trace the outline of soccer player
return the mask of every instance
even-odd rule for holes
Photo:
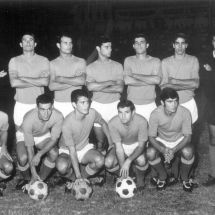
[[[16,128],[16,140],[18,144],[19,140],[19,136],[21,135],[18,130],[22,123],[24,115],[31,109],[36,107],[35,103],[37,96],[41,95],[44,91],[44,86],[47,86],[49,81],[49,63],[48,59],[35,53],[35,48],[37,45],[34,34],[30,33],[26,33],[22,36],[20,44],[21,49],[22,47],[23,54],[12,58],[9,63],[9,71],[10,83],[12,87],[16,89],[15,99],[16,101],[14,108],[14,121]],[[19,158],[25,152],[23,146],[17,145],[17,152]],[[19,164],[17,169],[21,170]]]
[[[49,175],[55,166],[55,162],[57,158],[58,154],[57,142],[60,136],[62,127],[63,119],[63,115],[57,110],[53,108],[53,98],[45,94],[41,94],[43,95],[38,96],[36,100],[37,107],[31,110],[25,114],[20,130],[20,133],[17,145],[17,156],[19,168],[25,178],[15,187],[18,189],[22,189],[21,185],[25,185],[28,181],[33,182],[36,180],[45,180]],[[42,163],[40,167],[40,173],[37,172],[37,166]]]
[[[98,54],[98,59],[92,63],[88,65],[86,70],[87,74],[86,82],[88,90],[93,92],[92,104],[91,107],[98,111],[102,116],[107,123],[113,116],[117,115],[117,111],[116,107],[120,97],[120,93],[122,93],[124,84],[123,79],[123,69],[121,64],[117,62],[110,59],[112,50],[112,43],[110,38],[102,36],[98,41],[96,47]],[[99,151],[104,151],[105,137],[100,125],[96,123],[94,126],[94,130],[98,141],[97,145]]]
[[[1,111],[0,112],[0,196],[3,196],[3,191],[6,187],[6,184],[2,183],[4,180],[10,177],[12,173],[14,168],[13,165],[13,161],[11,157],[8,152],[7,147],[8,129],[9,126],[8,122],[8,118],[7,114]]]
[[[59,156],[56,163],[56,167],[60,174],[66,178],[73,179],[74,174],[77,181],[81,180],[84,178],[92,178],[95,174],[99,172],[104,165],[104,157],[99,151],[94,148],[94,144],[89,142],[89,136],[94,123],[97,123],[101,125],[104,132],[108,139],[109,143],[113,144],[112,143],[109,133],[108,126],[107,124],[98,112],[94,109],[90,108],[90,99],[89,94],[86,90],[77,89],[72,92],[71,97],[72,104],[75,110],[69,114],[64,120],[62,130],[63,141],[60,142]],[[79,164],[86,167],[80,170]],[[70,191],[66,185],[65,192]]]
[[[158,174],[157,185],[157,189],[160,190],[165,189],[167,182],[167,173],[164,167],[163,158],[165,163],[173,163],[177,156],[180,156],[181,160],[181,178],[183,182],[183,189],[186,191],[192,191],[192,184],[189,179],[189,174],[193,163],[195,158],[193,148],[190,143],[192,131],[191,126],[192,125],[190,112],[185,108],[179,104],[179,96],[177,92],[173,89],[169,88],[164,88],[161,93],[161,105],[154,110],[151,115],[149,122],[149,136],[150,146],[147,150],[147,158],[151,166],[155,169]],[[171,179],[171,183],[176,182],[178,175],[173,175],[173,178]],[[177,169],[173,172],[178,173]],[[175,168],[179,168],[176,165]]]
[[[133,38],[133,47],[135,51],[135,55],[127,57],[124,62],[125,84],[128,84],[127,93],[128,99],[132,101],[135,105],[136,113],[137,113],[145,117],[148,121],[151,113],[156,107],[155,99],[156,97],[155,86],[159,84],[161,80],[161,64],[159,59],[151,56],[147,54],[147,50],[149,46],[149,42],[145,34],[136,34]]]
[[[189,55],[185,52],[188,46],[188,43],[186,35],[182,33],[178,33],[174,36],[173,41],[174,55],[166,58],[162,60],[162,75],[161,88],[169,87],[174,89],[178,92],[179,96],[179,103],[190,111],[192,118],[192,123],[196,122],[198,118],[198,113],[196,103],[194,99],[194,91],[198,88],[199,84],[199,64],[198,59],[194,56]]]
[[[72,54],[73,46],[73,41],[71,36],[67,33],[63,33],[59,36],[59,40],[56,45],[59,50],[60,55],[55,59],[50,62],[50,78],[49,89],[54,91],[54,95],[55,99],[54,103],[54,107],[60,111],[61,111],[64,117],[73,110],[73,108],[70,100],[71,92],[76,89],[80,89],[85,83],[86,69],[86,63],[84,59],[77,57]]]
[[[134,167],[133,169],[136,174],[137,184],[138,188],[142,189],[145,186],[144,181],[145,173],[148,167],[148,165],[144,151],[148,137],[148,129],[147,120],[143,117],[135,112],[135,106],[131,101],[127,100],[123,100],[118,103],[117,107],[118,111],[118,115],[112,118],[109,122],[109,126],[111,137],[113,141],[115,146],[107,153],[105,160],[105,166],[109,172],[116,172],[119,177],[125,178],[129,176],[129,171],[134,163]]]
[[[206,111],[205,115],[209,130],[209,152],[210,170],[210,174],[208,175],[208,179],[202,184],[205,186],[210,186],[215,185],[215,100],[214,96],[215,88],[215,34],[212,34],[212,38],[211,36],[213,50],[210,51],[202,60],[201,64],[201,68],[202,76],[200,77],[206,101],[206,105],[205,110]]]

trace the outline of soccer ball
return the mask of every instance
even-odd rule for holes
[[[43,200],[47,197],[48,193],[48,188],[47,184],[41,181],[35,181],[34,183],[30,184],[29,185],[28,190],[28,194],[31,199],[36,200]]]
[[[136,185],[134,181],[131,177],[126,177],[128,178],[119,178],[116,183],[116,193],[120,196],[118,197],[125,198],[129,198],[133,197],[137,190]]]
[[[72,192],[76,200],[81,201],[83,201],[90,198],[93,192],[93,190],[91,186],[89,181],[86,179],[81,180],[83,181],[77,180],[75,181],[72,188],[73,192]]]

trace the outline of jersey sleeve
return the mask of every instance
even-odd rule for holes
[[[104,120],[99,112],[98,112],[94,109],[92,109],[96,112],[95,113],[94,123],[97,123],[101,125]]]
[[[14,75],[18,73],[17,66],[16,65],[15,58],[11,58],[11,61],[10,59],[8,67],[9,71],[9,75]]]
[[[131,69],[128,62],[128,58],[127,57],[124,61],[124,68],[123,72],[124,76],[126,76],[131,73]]]
[[[189,111],[185,109],[183,114],[183,118],[182,131],[183,135],[191,135],[192,133],[192,120],[191,115]]]
[[[156,62],[157,63],[155,63],[153,71],[153,75],[156,75],[162,78],[161,64],[161,62],[158,58]]]
[[[86,74],[86,61],[83,59],[81,59],[79,65],[79,67],[77,69],[77,73],[80,74]]]
[[[199,62],[197,58],[195,57],[193,57],[193,67],[192,65],[193,68],[191,73],[192,77],[191,78],[199,79]]]
[[[91,67],[90,65],[86,67],[86,81],[89,82],[94,82],[95,81],[95,77],[94,79],[92,72]]]
[[[61,114],[59,114],[59,116],[55,118],[55,122],[52,128],[51,129],[51,136],[52,140],[57,140],[60,136],[62,129],[63,119],[63,115]]]
[[[168,73],[167,64],[166,60],[163,60],[161,63],[161,75],[162,79],[160,85],[163,85],[168,83],[168,75],[169,77]]]
[[[70,121],[65,119],[63,123],[62,130],[62,134],[63,140],[62,140],[67,147],[72,146],[76,147],[75,146],[75,145],[71,129],[71,124],[70,124],[71,122]]]
[[[152,113],[149,120],[149,128],[148,132],[150,137],[157,137],[158,125],[158,117],[157,119],[156,114],[157,113],[153,112]]]
[[[44,64],[42,70],[41,68],[41,72],[40,77],[45,77],[45,78],[49,77],[50,73],[50,63],[48,59],[46,57],[44,60]]]
[[[123,68],[121,64],[119,64],[117,68],[117,77],[116,78],[120,80],[121,80],[125,79],[123,77]]]

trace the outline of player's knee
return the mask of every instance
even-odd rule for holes
[[[104,166],[104,156],[100,155],[96,156],[95,156],[94,160],[97,167],[100,168]]]
[[[136,163],[137,165],[143,167],[141,166],[145,166],[147,163],[147,161],[146,156],[142,155],[141,155],[137,158]]]
[[[182,149],[182,155],[184,159],[188,160],[192,159],[192,158],[194,154],[193,148],[191,147],[186,147]]]
[[[11,175],[14,168],[13,163],[11,162],[5,162],[3,166],[4,169],[2,170],[4,171],[6,175]]]
[[[148,148],[146,152],[146,156],[149,161],[152,161],[156,159],[156,156],[157,152],[153,147],[149,147],[151,148]]]
[[[26,165],[28,161],[28,157],[27,154],[21,154],[23,155],[16,157],[18,158],[18,162],[20,166],[25,166]]]
[[[54,148],[50,150],[48,154],[48,156],[51,162],[52,160],[52,162],[56,161],[57,157],[58,159],[58,153],[59,155],[58,150],[57,148]]]
[[[63,175],[67,173],[68,168],[69,164],[68,166],[68,162],[65,161],[65,159],[57,159],[56,163],[56,167],[59,173]]]
[[[111,156],[109,156],[105,158],[105,166],[107,169],[111,169],[114,165],[114,158]]]

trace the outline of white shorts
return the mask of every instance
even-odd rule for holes
[[[153,110],[157,108],[156,104],[157,103],[153,102],[152,103],[144,105],[137,105],[135,104],[136,113],[140,114],[141,116],[145,117],[145,118],[149,123],[149,119],[151,114]]]
[[[82,150],[78,151],[77,150],[77,154],[78,162],[81,163],[83,158],[88,151],[92,149],[94,149],[94,144],[89,143],[89,144],[86,145]],[[69,154],[69,150],[65,148],[59,148],[59,155],[63,153],[70,155]]]
[[[136,142],[130,145],[122,144],[122,146],[124,150],[124,152],[126,156],[130,156],[138,146],[139,144],[140,143]]]
[[[36,104],[25,104],[18,102],[16,102],[14,108],[14,114],[13,116],[15,125],[20,126],[21,126],[25,114],[32,109],[36,108]]]
[[[60,102],[54,101],[54,107],[62,113],[65,118],[69,113],[73,111],[74,109],[71,102]]]
[[[162,139],[158,137],[155,139],[165,145],[167,147],[172,149],[173,148],[176,146],[183,140],[184,136],[183,136],[177,140],[173,142],[170,142]]]
[[[39,137],[34,137],[34,141],[35,145],[36,145],[40,143],[46,139],[51,137],[51,136],[50,132],[47,133]],[[21,142],[25,141],[24,137],[24,133],[23,133],[19,131],[16,132],[16,137],[17,143],[20,142]]]
[[[198,111],[196,103],[193,97],[192,99],[187,102],[180,104],[181,105],[189,110],[191,114],[192,120],[192,124],[196,122],[198,118]]]
[[[92,100],[91,108],[93,108],[100,113],[103,119],[107,122],[111,119],[118,114],[117,105],[120,102],[118,101],[112,103],[104,104],[93,101]],[[94,126],[97,127],[101,127],[101,125],[97,123],[95,123]]]

